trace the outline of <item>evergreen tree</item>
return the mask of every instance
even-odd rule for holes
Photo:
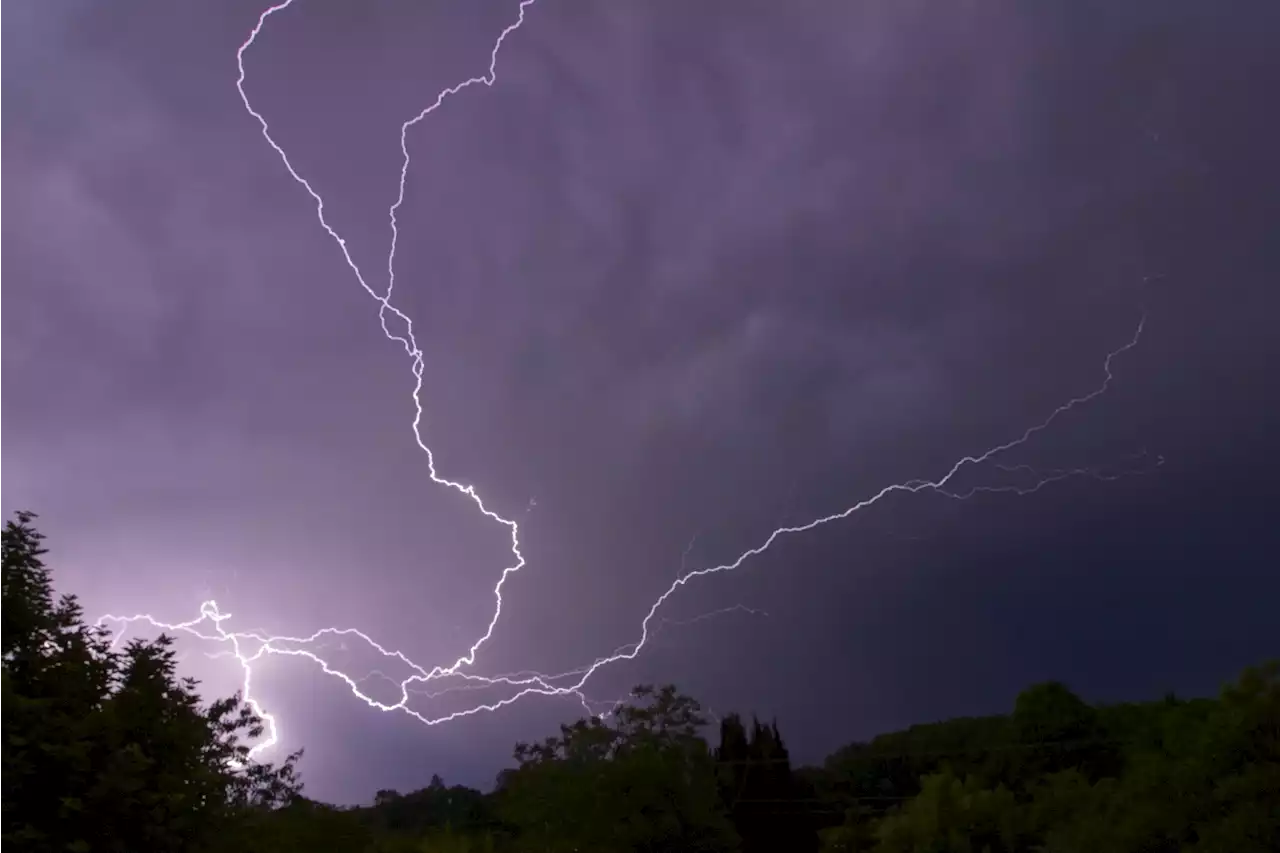
[[[249,761],[246,740],[261,736],[262,724],[236,696],[201,707],[194,681],[178,679],[172,640],[134,641],[123,651],[112,650],[107,631],[87,625],[73,595],[55,599],[41,535],[32,527],[33,514],[21,513],[3,529],[3,696],[0,706],[3,716],[3,840],[6,851],[193,851],[214,849],[234,838],[240,819],[255,809],[280,805],[298,792],[294,754],[280,768]]]
[[[744,853],[752,853],[785,849],[803,853],[818,849],[818,837],[808,814],[803,788],[793,774],[789,754],[775,721],[767,726],[753,718],[750,736],[739,715],[731,714],[722,720],[716,757],[719,767],[720,790],[742,842]]]

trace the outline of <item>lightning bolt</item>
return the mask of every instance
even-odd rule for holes
[[[214,600],[203,602],[196,620],[166,623],[146,613],[131,616],[103,615],[97,624],[118,624],[117,643],[129,627],[140,622],[161,631],[183,634],[225,647],[211,657],[233,657],[242,669],[241,697],[265,723],[265,733],[250,755],[255,755],[279,742],[278,720],[254,698],[253,664],[268,655],[304,658],[345,683],[355,697],[381,712],[402,711],[430,727],[481,712],[494,712],[532,695],[574,697],[589,711],[602,700],[590,700],[582,691],[593,676],[604,667],[636,658],[665,625],[687,624],[734,611],[763,615],[739,604],[683,621],[656,617],[660,609],[679,589],[697,579],[734,570],[773,546],[777,540],[845,519],[896,493],[932,492],[957,500],[966,500],[980,492],[1033,493],[1049,483],[1073,476],[1109,477],[1096,469],[1058,469],[1042,472],[1023,465],[1004,466],[1005,471],[1031,473],[1032,484],[952,487],[961,470],[982,465],[1027,443],[1067,413],[1103,395],[1113,383],[1112,362],[1139,343],[1147,319],[1143,314],[1130,340],[1107,355],[1103,363],[1104,379],[1092,392],[1071,399],[1009,441],[960,458],[938,478],[909,480],[887,486],[841,510],[800,524],[779,526],[758,544],[725,563],[687,571],[684,564],[694,543],[684,550],[680,574],[651,605],[640,624],[639,638],[588,664],[554,675],[527,671],[485,677],[468,671],[482,646],[491,638],[503,612],[503,587],[510,576],[525,566],[517,522],[489,508],[473,486],[440,475],[434,454],[422,436],[424,356],[414,337],[412,320],[391,302],[395,284],[395,255],[399,232],[397,213],[403,203],[410,162],[407,134],[452,96],[475,85],[494,86],[499,53],[506,39],[523,25],[534,0],[520,1],[517,19],[499,34],[490,53],[487,72],[439,92],[432,103],[400,126],[401,163],[397,196],[388,212],[391,234],[386,290],[382,294],[369,284],[347,247],[346,241],[326,220],[324,199],[292,164],[286,152],[272,137],[267,119],[254,108],[245,89],[245,57],[271,17],[291,7],[296,0],[284,0],[264,10],[235,55],[239,74],[235,85],[245,108],[289,173],[314,201],[317,219],[336,244],[358,283],[377,302],[379,323],[385,336],[403,347],[411,362],[414,414],[411,426],[415,441],[425,456],[431,481],[466,496],[485,516],[509,531],[512,563],[503,569],[493,589],[495,609],[484,631],[454,663],[425,668],[400,651],[385,648],[360,629],[327,627],[302,637],[271,635],[261,631],[229,631],[223,626],[232,615],[221,611]],[[331,664],[319,653],[336,641],[343,650],[356,639],[391,665],[405,668],[411,674],[399,679],[378,668],[357,679]],[[432,716],[409,707],[411,695],[429,698],[502,688],[514,692],[497,700],[476,702],[460,710]],[[397,686],[401,698],[388,704],[368,696],[363,685],[374,679]],[[400,321],[403,332],[392,331],[391,320]]]

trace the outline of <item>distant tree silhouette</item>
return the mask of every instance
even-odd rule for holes
[[[721,797],[728,806],[731,819],[741,839],[744,853],[785,850],[803,853],[818,849],[818,839],[813,822],[808,812],[806,792],[792,771],[789,754],[775,721],[767,726],[753,718],[750,734],[737,714],[730,714],[721,720],[719,745],[716,751]]]
[[[644,685],[633,689],[631,701],[616,708],[607,720],[597,717],[561,727],[560,735],[536,744],[517,744],[514,752],[520,767],[502,776],[498,795],[502,813],[534,850],[634,851],[638,853],[666,853],[679,850],[728,851],[736,849],[737,840],[718,796],[714,762],[699,732],[706,723],[697,702],[669,686],[658,689]]]

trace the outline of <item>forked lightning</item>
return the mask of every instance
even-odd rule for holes
[[[163,631],[187,634],[225,647],[217,656],[234,656],[243,670],[242,696],[266,723],[266,735],[253,749],[255,755],[279,740],[278,720],[259,705],[253,694],[254,663],[269,655],[295,656],[312,661],[326,673],[344,681],[355,696],[380,712],[402,711],[431,726],[482,712],[491,712],[531,695],[576,697],[590,713],[592,703],[582,693],[591,678],[604,666],[635,658],[655,636],[661,623],[680,624],[674,620],[655,619],[657,612],[677,590],[696,578],[731,571],[771,547],[780,538],[844,519],[894,493],[930,491],[963,501],[979,492],[1000,491],[1028,494],[1051,482],[1078,475],[1106,478],[1095,469],[1061,469],[1040,473],[1021,465],[1003,468],[1032,473],[1031,484],[975,486],[953,491],[952,484],[963,469],[992,461],[997,456],[1026,443],[1067,412],[1104,394],[1113,382],[1113,360],[1138,344],[1146,321],[1143,316],[1130,340],[1104,358],[1102,382],[1091,392],[1069,400],[1011,440],[957,460],[939,479],[917,479],[889,485],[844,509],[801,524],[776,528],[759,544],[726,563],[682,572],[652,604],[640,624],[639,639],[583,666],[557,674],[530,672],[485,677],[469,672],[481,647],[491,638],[504,610],[503,587],[508,578],[524,566],[517,522],[490,509],[473,486],[440,476],[432,451],[421,435],[424,356],[414,337],[412,320],[391,302],[395,284],[395,252],[399,234],[397,212],[404,201],[410,163],[408,132],[442,106],[447,98],[477,84],[495,85],[499,52],[506,39],[524,24],[528,10],[537,0],[521,0],[517,19],[500,33],[491,50],[487,72],[439,92],[431,104],[400,126],[400,144],[402,155],[397,196],[389,211],[391,236],[385,293],[370,284],[349,252],[345,240],[326,220],[324,199],[294,167],[285,151],[272,137],[266,118],[254,108],[246,91],[245,57],[271,17],[288,9],[297,0],[285,0],[265,10],[237,52],[237,88],[245,108],[290,175],[313,199],[319,224],[332,237],[360,286],[377,302],[380,325],[386,337],[402,345],[409,358],[413,378],[413,437],[425,455],[431,481],[463,494],[487,517],[509,530],[513,563],[502,570],[494,588],[495,608],[488,625],[463,655],[447,665],[421,666],[399,651],[387,649],[359,629],[327,627],[302,637],[276,636],[254,631],[229,631],[224,625],[232,615],[220,611],[215,601],[203,602],[198,617],[188,622],[166,623],[148,614],[100,617],[99,624],[114,623],[122,627],[141,622]],[[401,681],[375,670],[357,678],[332,666],[319,652],[334,641],[359,640],[389,662],[396,661],[412,673]],[[411,697],[470,692],[487,688],[507,688],[510,694],[493,702],[478,702],[459,711],[432,717],[410,707]],[[371,679],[397,684],[400,696],[394,703],[378,701],[365,692]],[[684,621],[735,611],[758,613],[740,605]],[[389,316],[400,322],[404,331],[398,334],[389,327]]]

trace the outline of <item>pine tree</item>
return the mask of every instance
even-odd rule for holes
[[[744,853],[762,853],[766,851],[785,850],[804,853],[818,849],[818,841],[791,770],[789,754],[775,721],[766,726],[754,717],[749,735],[740,717],[733,713],[721,721],[720,744],[715,753],[719,765],[721,793],[742,842]]]

